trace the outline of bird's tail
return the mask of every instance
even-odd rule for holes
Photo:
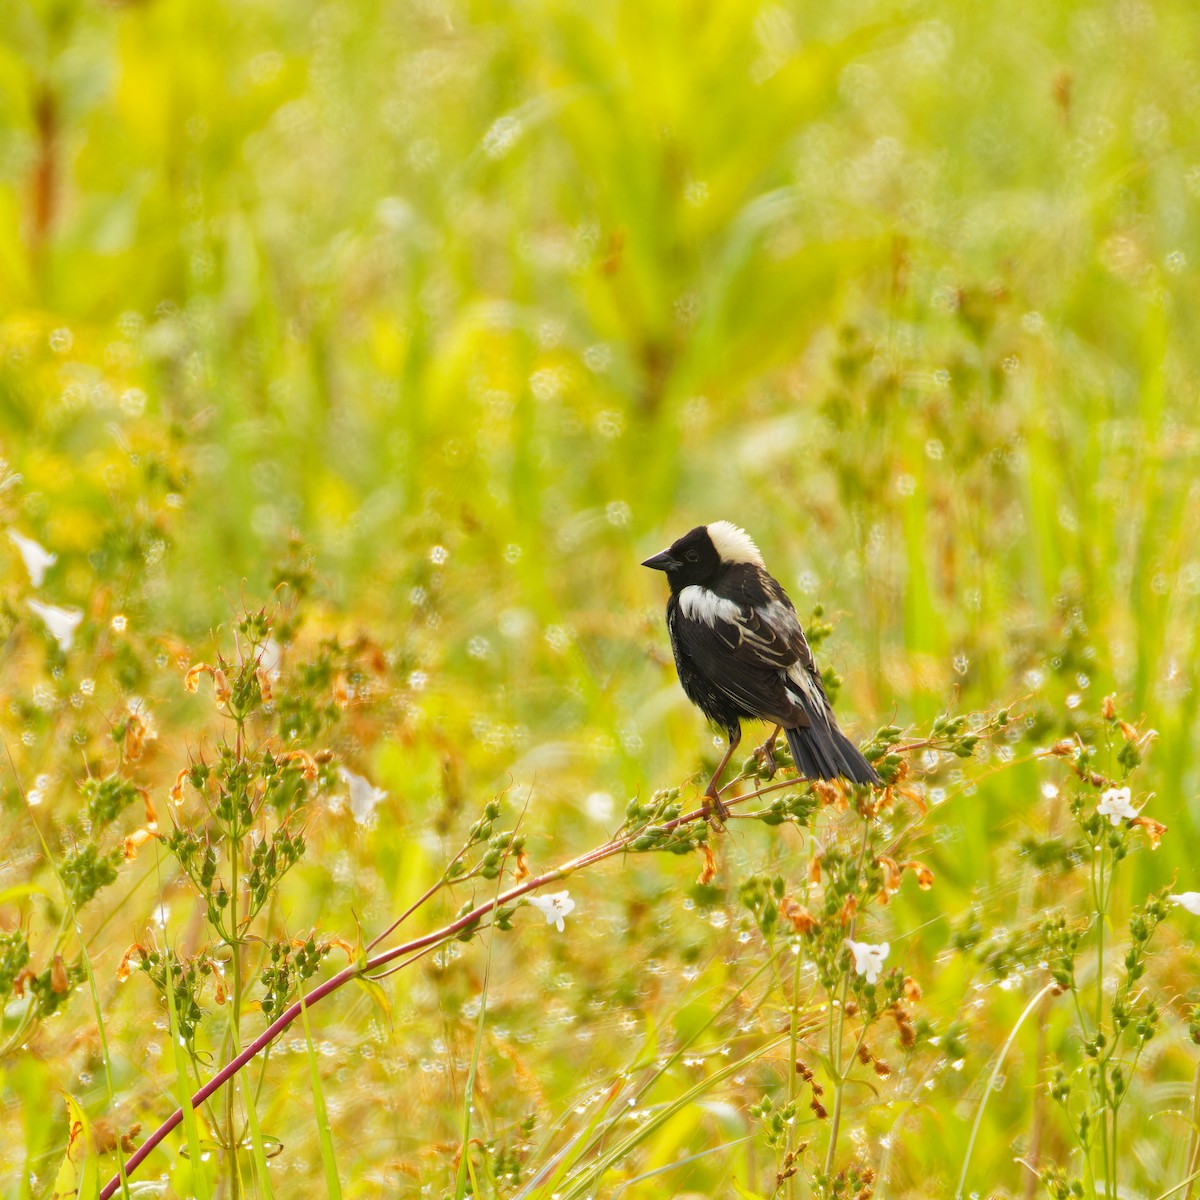
[[[809,726],[785,729],[795,766],[802,775],[809,779],[830,779],[842,777],[860,784],[882,784],[875,770],[858,749],[842,732],[832,720],[826,722],[817,717]]]

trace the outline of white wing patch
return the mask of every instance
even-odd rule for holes
[[[763,559],[752,538],[742,529],[731,522],[722,520],[710,524],[706,527],[709,538],[721,559],[726,563],[739,562],[747,562],[763,566]]]
[[[809,671],[799,660],[788,669],[787,676],[789,682],[795,685],[805,698],[813,707],[813,715],[824,714],[826,709],[825,699]]]
[[[701,621],[711,628],[715,628],[716,621],[720,620],[732,624],[739,624],[743,613],[742,607],[735,601],[721,597],[703,586],[694,584],[684,588],[679,593],[679,608],[685,617]]]

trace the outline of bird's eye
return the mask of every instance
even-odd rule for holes
[[[695,550],[689,550],[685,556],[688,561],[694,562],[698,562],[699,558],[699,553]]]

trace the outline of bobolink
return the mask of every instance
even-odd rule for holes
[[[767,572],[754,541],[740,528],[725,520],[693,529],[643,565],[666,573],[671,593],[665,613],[680,682],[686,695],[712,723],[725,731],[730,745],[704,791],[706,803],[725,816],[716,785],[740,740],[742,719],[771,720],[776,728],[757,753],[774,774],[773,744],[781,729],[785,732],[797,768],[807,779],[845,778],[860,784],[880,784],[878,774],[838,726],[793,605],[779,583]]]

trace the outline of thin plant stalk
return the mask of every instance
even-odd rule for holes
[[[1009,1050],[1025,1020],[1037,1007],[1045,996],[1052,994],[1058,985],[1052,981],[1037,992],[1020,1015],[1002,1046],[992,1071],[989,1076],[975,1116],[958,1183],[955,1192],[955,1200],[962,1200],[971,1159],[984,1111]]]
[[[495,910],[547,885],[561,880],[578,871],[627,851],[637,834],[630,833],[615,838],[594,849],[542,874],[517,884],[459,917],[448,925],[371,957],[352,963],[310,991],[304,999],[308,1009],[362,974],[373,973],[397,960],[443,942],[472,927]],[[301,1015],[301,1004],[296,1000],[256,1038],[190,1097],[189,1111],[204,1103],[264,1050]],[[151,1153],[184,1119],[183,1108],[178,1108],[154,1130],[125,1163],[125,1172],[131,1176]],[[661,824],[660,828],[667,831],[707,818],[704,808],[697,808]],[[726,802],[736,804],[796,783],[791,779],[767,785]],[[101,1191],[99,1200],[110,1200],[120,1186],[120,1175],[112,1177]]]

